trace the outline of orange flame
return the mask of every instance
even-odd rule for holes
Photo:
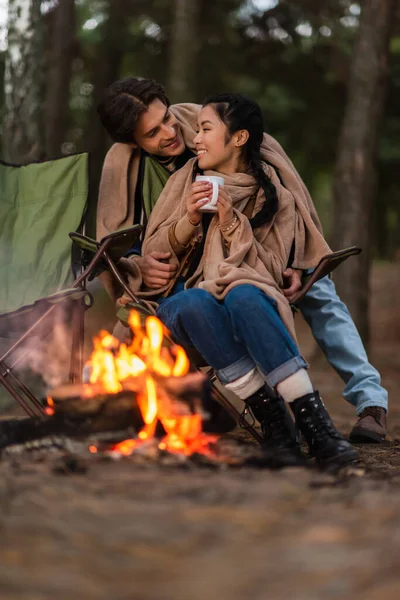
[[[208,453],[208,445],[217,438],[202,433],[202,416],[198,414],[176,415],[171,408],[171,403],[164,389],[157,385],[157,380],[168,377],[182,377],[188,373],[190,364],[184,349],[176,344],[167,349],[163,344],[165,328],[156,316],[150,316],[146,320],[143,328],[140,315],[137,311],[131,311],[128,323],[134,335],[132,343],[128,345],[121,343],[106,331],[102,331],[94,341],[94,350],[88,363],[91,368],[90,384],[100,384],[105,392],[113,394],[123,391],[123,382],[128,379],[136,378],[138,385],[137,402],[143,417],[144,425],[137,438],[124,440],[113,447],[112,452],[128,456],[139,446],[154,438],[157,423],[161,422],[166,434],[159,444],[159,448],[171,452],[189,455],[195,452]],[[87,385],[84,392],[89,396],[92,392],[91,386]],[[96,448],[91,446],[89,451],[96,452]]]
[[[47,415],[50,416],[54,415],[55,412],[54,407],[55,406],[54,403],[53,399],[49,396],[46,398],[47,404],[47,405],[44,410]]]

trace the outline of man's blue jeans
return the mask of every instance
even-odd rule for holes
[[[169,329],[176,341],[184,346],[195,347],[209,365],[214,368],[219,379],[224,384],[229,383],[241,377],[257,366],[264,376],[265,380],[273,387],[302,368],[306,368],[307,364],[300,355],[298,349],[279,316],[275,301],[255,286],[245,284],[234,287],[220,303],[209,293],[200,289],[190,289],[178,292],[161,303],[157,311],[157,315]]]
[[[387,409],[388,405],[388,393],[380,384],[380,376],[374,367],[370,364],[360,336],[346,306],[338,296],[333,282],[328,276],[314,284],[303,300],[299,303],[299,307],[304,317],[310,326],[314,336],[330,363],[346,384],[344,392],[344,398],[355,407],[358,415],[368,406],[378,406]]]

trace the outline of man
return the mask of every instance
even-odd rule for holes
[[[152,80],[128,78],[111,85],[98,109],[102,123],[115,143],[109,151],[104,162],[99,194],[97,229],[98,240],[110,232],[137,223],[147,223],[147,219],[170,175],[183,165],[193,154],[193,142],[200,106],[193,104],[181,104],[170,107],[163,88]],[[346,307],[340,299],[330,278],[326,277],[315,284],[298,305],[311,328],[314,336],[332,366],[345,382],[344,398],[355,407],[359,419],[349,436],[352,442],[381,442],[386,438],[387,391],[381,387],[379,374],[369,362],[357,329]],[[312,217],[319,223],[312,201],[305,186],[290,160],[276,140],[264,134],[265,160],[271,161],[278,169],[284,185],[293,194],[297,194],[308,205]],[[169,254],[156,252],[147,257],[141,257],[139,247],[132,250],[136,255],[133,259],[139,268],[142,280],[147,288],[156,290],[166,285],[175,274],[175,266],[168,264]],[[283,273],[289,284],[284,293],[289,300],[301,285],[299,273],[290,267]]]

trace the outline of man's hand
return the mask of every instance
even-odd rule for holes
[[[283,292],[285,296],[290,302],[296,293],[301,289],[302,285],[301,276],[303,271],[290,268],[287,268],[283,273],[284,283],[284,287]]]
[[[168,284],[175,275],[177,270],[177,265],[173,265],[166,262],[171,258],[171,253],[165,252],[154,251],[143,257],[137,258],[137,263],[141,272],[145,286],[150,289],[158,289]]]

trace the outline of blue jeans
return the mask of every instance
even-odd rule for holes
[[[329,277],[325,277],[314,284],[303,300],[299,303],[299,307],[305,319],[311,327],[313,335],[326,356],[331,365],[345,382],[344,398],[356,408],[358,415],[368,406],[378,406],[387,409],[388,405],[388,393],[380,384],[380,376],[376,369],[370,364],[360,336],[346,306],[338,296],[333,282]]]
[[[241,377],[257,366],[264,376],[265,380],[273,387],[300,369],[309,366],[300,355],[297,347],[280,318],[276,306],[276,302],[255,286],[245,284],[234,287],[220,303],[209,293],[200,289],[191,289],[180,291],[162,302],[157,311],[157,315],[169,329],[177,342],[187,347],[195,347],[210,366],[214,368],[219,379],[224,384],[229,383]]]

